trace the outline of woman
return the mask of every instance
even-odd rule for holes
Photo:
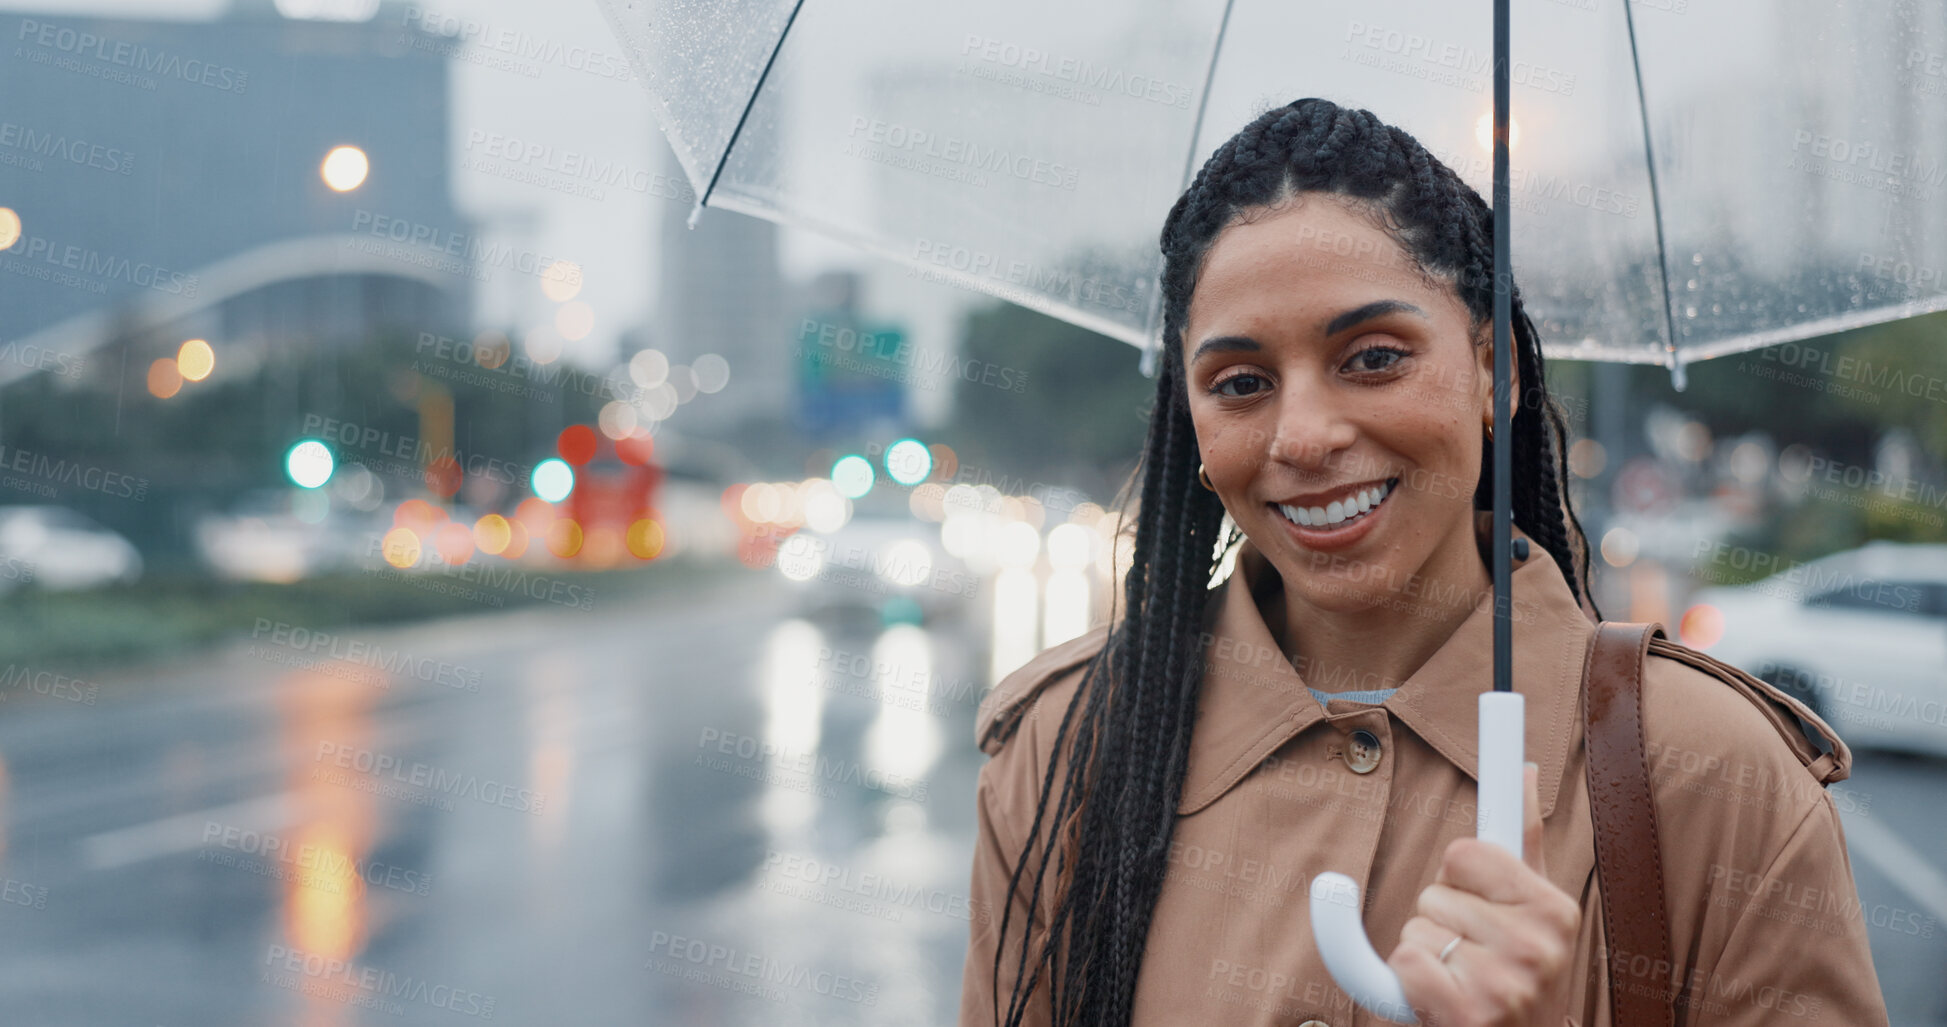
[[[1822,785],[1845,777],[1851,753],[1805,706],[1711,658],[1658,638],[1644,664],[1642,707],[1674,964],[1604,951],[1578,696],[1584,654],[1598,615],[1589,597],[1587,544],[1567,501],[1563,416],[1547,392],[1536,330],[1514,297],[1513,531],[1530,546],[1512,571],[1513,681],[1527,699],[1527,832],[1523,860],[1474,839],[1475,697],[1491,685],[1491,213],[1480,197],[1405,132],[1318,98],[1268,111],[1215,151],[1162,228],[1165,351],[1141,467],[1133,565],[1113,624],[1041,654],[984,698],[976,734],[985,752],[960,1024],[1365,1024],[1379,1022],[1332,985],[1310,933],[1305,890],[1318,871],[1339,870],[1361,883],[1367,928],[1424,1024],[1606,1026],[1611,988],[1664,988],[1681,1024],[1886,1023],[1833,798]],[[1221,541],[1235,565],[1213,566]]]

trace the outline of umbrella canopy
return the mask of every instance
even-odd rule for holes
[[[1492,20],[1468,4],[1320,0],[1302,5],[1228,0],[1074,6],[1006,0],[946,9],[874,0],[837,5],[765,0],[718,4],[601,0],[700,202],[839,237],[936,280],[960,283],[1151,350],[1160,332],[1158,229],[1163,216],[1213,149],[1259,111],[1310,94],[1365,108],[1414,134],[1482,193],[1491,196]],[[1512,7],[1512,265],[1549,357],[1665,364],[1678,378],[1687,362],[1947,308],[1947,6],[1831,4],[1814,0],[1560,0],[1516,0]]]
[[[1521,697],[1511,691],[1509,439],[1509,267],[1550,356],[1664,364],[1680,389],[1687,362],[1946,308],[1947,7],[1868,10],[1805,0],[1542,0],[1494,0],[1492,21],[1451,3],[1178,3],[1080,9],[1000,0],[951,13],[875,1],[833,6],[758,0],[701,11],[629,0],[601,0],[699,197],[690,223],[710,204],[806,228],[1140,346],[1148,372],[1160,351],[1158,224],[1205,158],[1243,122],[1298,95],[1337,98],[1407,130],[1494,202],[1495,219],[1494,686],[1481,696],[1481,834],[1519,855],[1518,825]],[[1396,978],[1363,936],[1356,883],[1326,871],[1311,888],[1313,928],[1336,981],[1362,1005],[1401,1023],[1416,1023]]]

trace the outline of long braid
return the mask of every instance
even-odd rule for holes
[[[1423,274],[1452,284],[1478,327],[1493,318],[1492,213],[1480,196],[1409,134],[1365,112],[1309,97],[1263,113],[1217,149],[1171,208],[1162,229],[1163,355],[1134,489],[1119,497],[1125,519],[1134,500],[1134,559],[1119,596],[1125,612],[1089,665],[1056,730],[1036,809],[1011,877],[999,935],[1007,938],[1012,902],[1031,860],[1037,864],[1027,894],[1038,912],[1052,860],[1055,885],[1044,944],[1034,956],[1022,945],[1004,1023],[1021,1024],[1044,970],[1055,1024],[1122,1025],[1130,1018],[1185,775],[1204,663],[1200,630],[1225,509],[1197,479],[1198,445],[1189,411],[1181,334],[1204,255],[1225,228],[1250,212],[1307,192],[1333,193],[1364,201]],[[1567,497],[1566,424],[1559,405],[1547,393],[1538,334],[1514,290],[1513,362],[1522,385],[1512,423],[1513,520],[1554,558],[1579,601],[1589,602],[1587,541]],[[1475,507],[1492,495],[1491,460],[1485,453]]]

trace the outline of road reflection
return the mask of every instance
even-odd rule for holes
[[[350,686],[329,674],[307,671],[284,675],[275,683],[286,782],[299,816],[274,859],[285,860],[281,912],[283,944],[304,958],[349,965],[367,944],[366,878],[363,873],[377,828],[376,794],[365,787],[377,779],[362,776],[378,757],[371,716],[375,689]],[[303,1024],[325,1027],[352,1022],[346,1001],[356,990],[336,981],[307,981],[299,988]],[[326,754],[351,753],[349,771]]]

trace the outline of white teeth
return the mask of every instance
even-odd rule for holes
[[[1382,483],[1345,499],[1336,501],[1322,507],[1300,507],[1278,504],[1280,510],[1290,520],[1304,526],[1335,526],[1366,513],[1383,501],[1391,490],[1390,484]]]

